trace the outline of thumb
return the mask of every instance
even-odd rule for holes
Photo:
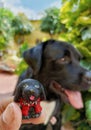
[[[18,130],[20,128],[22,117],[21,111],[17,104],[13,103],[10,103],[7,107],[4,112],[1,116],[0,119],[1,117],[0,121],[1,119],[0,123],[1,121],[1,128],[3,129],[0,129],[1,130],[7,130],[5,129],[10,130]]]

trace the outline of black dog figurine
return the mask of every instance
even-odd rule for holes
[[[21,108],[22,114],[23,119],[27,119],[39,117],[41,113],[42,109],[42,107],[40,105],[40,101],[47,99],[45,98],[45,94],[44,89],[42,85],[39,81],[32,79],[26,79],[22,81],[21,81],[16,88],[15,93],[14,101],[18,103],[19,104]]]
[[[81,91],[85,91],[89,89],[91,84],[91,72],[90,72],[82,67],[80,65],[80,61],[82,58],[81,54],[70,44],[65,42],[54,40],[50,40],[41,43],[35,47],[25,51],[23,55],[24,58],[26,62],[29,66],[25,72],[20,76],[18,83],[27,78],[32,78],[37,80],[41,82],[43,85],[45,89],[46,95],[46,100],[50,102],[55,101],[55,105],[54,110],[51,114],[48,119],[47,124],[35,125],[25,125],[20,128],[20,130],[47,130],[48,126],[50,125],[51,128],[49,129],[56,130],[60,130],[61,126],[61,115],[60,117],[61,109],[61,105],[63,102],[69,103],[74,107],[78,109],[82,108],[83,107],[83,103],[81,95]],[[54,124],[50,124],[50,119],[53,115],[57,120],[58,121]]]

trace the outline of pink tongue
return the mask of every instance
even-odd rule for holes
[[[30,95],[30,100],[34,100],[35,98],[36,97],[32,95],[31,97]]]
[[[81,94],[80,92],[76,91],[65,90],[66,95],[67,95],[70,102],[70,103],[74,108],[79,109],[83,108],[83,103],[82,99]]]

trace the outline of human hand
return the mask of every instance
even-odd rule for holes
[[[6,97],[6,98],[0,96],[0,130],[18,130],[21,124],[21,121],[22,117],[20,109],[17,104],[16,104],[12,102],[13,98],[14,97],[8,97],[10,98]]]
[[[22,120],[22,115],[21,110],[17,104],[13,102],[13,97],[11,96],[7,96],[3,95],[5,96],[0,96],[0,130],[19,130],[20,127],[22,123],[29,123],[38,124],[43,123],[45,119],[44,113],[43,111],[41,115],[40,116],[40,117],[32,119],[26,120]]]

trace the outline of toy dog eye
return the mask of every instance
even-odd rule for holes
[[[35,88],[39,88],[39,85],[35,85]]]
[[[26,88],[29,86],[26,84],[24,84],[23,87]]]

